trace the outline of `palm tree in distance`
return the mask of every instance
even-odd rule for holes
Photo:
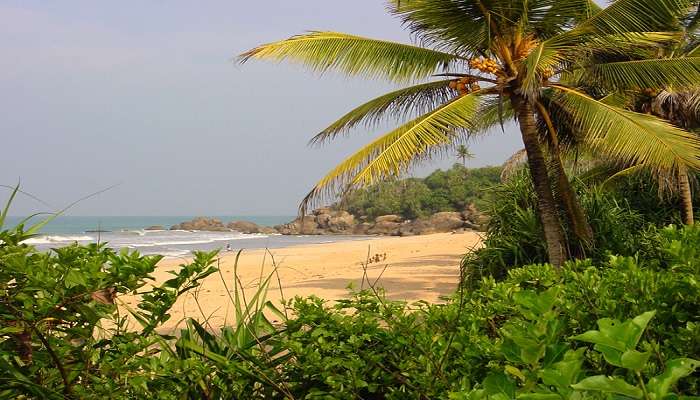
[[[589,73],[622,91],[641,80],[650,88],[662,87],[670,82],[691,86],[700,81],[700,64],[696,57],[671,64],[661,59],[652,66],[626,61],[625,54],[677,40],[678,21],[691,7],[691,0],[618,0],[602,10],[589,0],[395,0],[388,3],[389,12],[399,17],[423,47],[367,38],[335,32],[312,32],[254,48],[240,56],[241,63],[251,59],[286,60],[298,62],[319,73],[330,70],[413,85],[381,96],[354,109],[315,136],[311,141],[318,144],[334,138],[363,122],[371,126],[387,117],[408,121],[394,130],[374,140],[338,165],[319,181],[302,202],[301,210],[339,191],[369,185],[387,177],[399,175],[415,163],[429,158],[461,140],[485,133],[507,119],[517,121],[526,152],[550,263],[560,267],[570,254],[563,225],[587,222],[574,195],[566,202],[557,202],[552,190],[572,194],[568,180],[561,169],[557,179],[550,179],[548,159],[561,166],[557,133],[543,98],[567,112],[587,141],[618,159],[637,162],[659,169],[699,167],[700,143],[697,138],[653,116],[637,113],[598,101],[578,89],[560,82],[562,76]],[[609,62],[586,64],[591,54],[609,54]],[[537,120],[548,124],[548,141],[538,135]],[[567,220],[560,220],[559,208],[566,209]],[[584,228],[571,230],[590,237]]]
[[[470,152],[468,147],[463,144],[461,144],[457,147],[456,152],[457,158],[462,160],[462,163],[465,168],[466,166],[466,160],[474,158],[474,155]]]

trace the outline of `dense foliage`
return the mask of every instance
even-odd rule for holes
[[[452,168],[445,170],[437,170],[424,178],[409,178],[378,183],[369,187],[353,191],[346,195],[338,207],[344,209],[357,216],[367,216],[370,220],[382,215],[395,214],[408,219],[412,219],[428,216],[440,211],[463,211],[471,202],[479,208],[484,207],[487,202],[488,192],[483,190],[500,182],[501,167],[468,168],[456,163]]]
[[[677,224],[681,222],[678,206],[679,198],[668,192],[660,198],[658,188],[651,179],[642,176],[617,179],[614,186],[586,184],[576,178],[574,185],[585,213],[589,219],[595,235],[593,245],[583,250],[586,256],[597,262],[606,260],[609,254],[632,256],[639,253],[643,257],[649,253],[658,254],[657,244],[658,228],[671,224]],[[526,171],[512,176],[506,181],[491,188],[491,200],[483,210],[489,217],[484,247],[466,256],[463,263],[471,280],[483,275],[502,277],[509,268],[547,262],[547,253],[542,237],[542,226],[537,215],[536,198]],[[691,247],[697,244],[687,243]],[[700,204],[699,197],[695,203]]]
[[[197,286],[200,279],[214,272],[215,253],[202,253],[159,287],[144,286],[158,258],[115,252],[102,246],[72,246],[41,254],[18,241],[25,237],[20,230],[2,231],[0,255],[0,399],[28,398],[225,398],[426,399],[431,398],[476,399],[542,398],[597,399],[616,392],[619,398],[661,399],[668,393],[691,394],[700,392],[700,381],[694,373],[700,353],[700,249],[700,226],[656,230],[643,258],[615,256],[599,262],[583,261],[569,263],[560,271],[548,265],[533,265],[510,270],[501,281],[483,277],[470,291],[462,290],[447,304],[409,304],[389,301],[373,290],[356,293],[349,299],[333,305],[317,298],[296,299],[287,304],[289,319],[263,299],[270,276],[260,282],[260,289],[246,304],[241,301],[238,287],[233,287],[231,300],[237,312],[238,322],[215,333],[192,321],[175,337],[157,332],[178,295]],[[125,318],[110,298],[100,295],[108,287],[117,295],[139,289],[142,302],[128,313],[141,324],[127,329]],[[272,326],[264,315],[273,312],[285,321],[282,326]],[[620,330],[614,320],[627,321]]]

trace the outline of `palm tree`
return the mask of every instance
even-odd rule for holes
[[[622,92],[606,85],[605,80],[599,81],[597,75],[584,75],[576,77],[579,86],[586,87],[589,92],[593,92],[608,88],[610,92],[604,93],[602,101],[642,113],[650,114],[668,121],[674,125],[696,134],[700,134],[700,81],[692,82],[669,82],[661,87],[653,82],[639,81],[633,86]],[[672,67],[675,61],[681,65],[689,61],[700,65],[700,8],[696,7],[683,22],[680,40],[668,42],[662,47],[656,48],[649,52],[638,52],[626,55],[638,63],[645,63],[649,66],[663,62]],[[670,191],[678,193],[681,201],[681,216],[684,224],[692,225],[694,221],[692,196],[688,169],[680,162],[675,169],[652,169],[652,174],[662,191]],[[613,174],[609,179],[637,172],[648,172],[647,166],[642,163],[625,164],[614,160],[602,166]],[[594,57],[588,63],[596,63],[600,61]]]
[[[603,10],[588,0],[393,0],[388,3],[389,11],[400,18],[423,47],[332,32],[313,32],[257,47],[241,55],[241,62],[256,59],[297,61],[317,72],[332,70],[405,84],[426,81],[384,95],[355,108],[313,138],[311,142],[320,143],[332,139],[361,123],[371,126],[387,117],[408,121],[394,130],[376,139],[343,161],[318,182],[302,202],[302,213],[311,204],[337,192],[371,184],[386,177],[399,175],[415,163],[426,159],[459,141],[485,132],[509,118],[518,122],[535,191],[550,262],[559,267],[568,256],[567,243],[552,186],[559,192],[572,193],[563,170],[554,165],[560,178],[550,180],[549,158],[560,160],[555,125],[548,123],[551,146],[545,148],[537,130],[537,119],[552,121],[541,99],[545,97],[570,114],[578,130],[620,160],[634,160],[658,168],[680,167],[695,168],[699,166],[700,144],[692,135],[652,116],[636,113],[598,101],[578,89],[559,82],[563,75],[581,73],[580,59],[594,53],[624,54],[638,48],[647,48],[676,39],[676,33],[667,33],[690,7],[691,0],[618,0]],[[627,62],[603,63],[588,68],[622,89],[645,76],[656,83],[700,81],[700,70],[693,60],[672,68],[661,61],[652,67]],[[575,216],[579,201],[573,196],[568,200],[567,217]]]
[[[457,147],[456,151],[457,157],[462,160],[462,163],[465,168],[466,166],[466,161],[467,159],[471,159],[475,156],[469,151],[468,147],[463,144],[461,144]]]

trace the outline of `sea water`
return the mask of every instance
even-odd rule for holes
[[[356,236],[319,236],[311,235],[285,236],[277,234],[245,234],[233,231],[225,232],[170,230],[170,226],[193,219],[193,216],[126,216],[122,217],[112,216],[60,216],[43,227],[38,235],[25,241],[40,250],[46,250],[75,243],[85,244],[99,242],[115,249],[128,249],[138,251],[142,254],[159,254],[169,257],[181,257],[190,255],[194,250],[204,250],[225,249],[229,246],[232,250],[243,249],[277,248],[303,244],[327,243],[342,240],[352,240],[364,238]],[[271,226],[288,222],[294,219],[294,216],[213,216],[225,223],[236,220],[243,220],[266,226]],[[5,223],[5,227],[15,226],[23,220],[19,217],[9,217]],[[162,226],[164,230],[144,230],[152,226]],[[41,220],[41,217],[30,220],[26,227]]]

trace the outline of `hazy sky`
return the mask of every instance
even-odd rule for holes
[[[276,215],[293,214],[300,199],[324,173],[364,143],[385,130],[357,129],[351,136],[319,149],[306,146],[308,139],[346,111],[392,88],[386,83],[328,75],[319,77],[295,66],[253,62],[239,67],[232,57],[256,45],[310,30],[334,30],[392,40],[410,41],[399,21],[386,14],[382,0],[226,1],[14,1],[0,0],[0,156],[0,184],[14,185],[21,178],[22,188],[57,208],[96,190],[121,182],[118,187],[75,206],[70,215]],[[472,145],[473,165],[499,164],[522,145],[512,126]],[[46,211],[48,207],[24,197],[15,202],[14,215]],[[453,163],[451,159],[422,166],[416,175]],[[0,188],[0,199],[6,198],[7,190]]]

